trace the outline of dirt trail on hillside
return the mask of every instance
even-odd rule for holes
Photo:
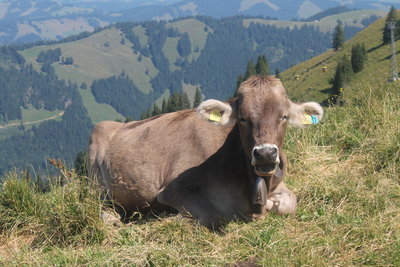
[[[35,121],[29,122],[27,122],[23,123],[24,126],[27,125],[35,124],[49,120],[51,120],[61,116],[64,114],[64,111],[60,112],[60,113],[47,118]],[[3,129],[10,128],[8,127],[13,127],[21,125],[21,123],[13,123],[5,125],[0,125],[0,130]]]

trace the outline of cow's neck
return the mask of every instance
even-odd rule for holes
[[[223,147],[224,152],[235,157],[232,163],[236,166],[242,166],[243,170],[242,170],[245,177],[240,177],[245,180],[246,188],[250,203],[251,211],[250,213],[257,214],[265,214],[265,209],[266,199],[268,196],[282,180],[286,173],[287,162],[286,155],[280,150],[280,163],[277,167],[275,174],[267,177],[260,177],[255,174],[254,168],[251,164],[251,160],[248,158],[242,145],[241,139],[238,126],[235,126],[229,135]]]
[[[250,213],[260,213],[263,208],[258,205],[253,205],[255,199],[260,195],[266,196],[268,191],[264,181],[262,184],[257,183],[260,181],[254,171],[254,167],[251,165],[251,161],[248,156],[247,156],[243,147],[238,126],[236,125],[228,135],[223,145],[218,152],[221,153],[223,162],[220,163],[219,166],[230,170],[232,174],[232,178],[234,177],[239,180],[236,182],[242,186],[239,187],[243,188],[243,192],[247,197],[250,203],[251,209]],[[258,190],[258,191],[254,189],[258,186],[265,189]]]
[[[236,124],[228,135],[224,143],[217,153],[222,161],[219,163],[220,167],[224,168],[224,172],[228,169],[242,180],[244,179],[249,180],[255,179],[256,177],[250,160],[246,154],[243,148],[241,140],[238,126]]]

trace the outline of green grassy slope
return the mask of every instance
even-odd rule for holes
[[[153,89],[150,82],[158,73],[158,69],[156,69],[149,57],[141,56],[139,52],[132,49],[133,45],[120,31],[112,27],[94,34],[86,38],[76,41],[49,45],[37,46],[19,52],[24,56],[28,63],[31,63],[36,70],[40,71],[41,65],[36,60],[39,53],[50,49],[61,48],[63,58],[70,57],[74,59],[74,65],[63,65],[59,63],[52,64],[59,78],[71,81],[80,84],[85,82],[89,88],[94,80],[103,78],[107,78],[114,75],[120,75],[123,71],[130,76],[137,87],[145,93],[150,93]],[[188,19],[169,23],[168,22],[167,27],[175,28],[182,33],[188,33],[191,41],[192,52],[188,59],[191,61],[199,57],[207,39],[208,33],[213,31],[211,29],[205,30],[205,24],[196,19]],[[94,123],[104,120],[112,120],[123,117],[114,108],[109,105],[97,103],[94,98],[90,90],[80,90],[82,98],[91,118]],[[173,71],[179,68],[173,64],[180,57],[176,47],[179,38],[168,38],[163,48],[163,52],[170,62],[170,70]],[[142,47],[147,45],[148,37],[143,26],[135,26],[132,30],[138,37]]]
[[[281,74],[281,78],[288,92],[291,97],[298,100],[313,99],[317,101],[323,101],[328,95],[322,91],[331,88],[329,81],[334,75],[338,59],[345,55],[350,58],[352,46],[358,43],[364,43],[366,47],[368,58],[363,71],[354,75],[348,87],[349,90],[353,90],[352,85],[365,82],[381,82],[385,81],[389,78],[391,66],[391,45],[381,46],[382,40],[382,30],[384,25],[385,19],[380,19],[364,30],[355,35],[352,39],[348,41],[344,44],[344,48],[336,52],[331,49],[325,53],[318,56],[307,61],[290,68]],[[322,69],[325,65],[328,70],[324,73]],[[397,48],[400,48],[400,42],[396,41]]]
[[[168,23],[167,26],[169,28],[173,28],[177,29],[181,33],[188,33],[191,44],[191,54],[188,58],[188,61],[191,62],[197,59],[201,54],[201,52],[205,45],[207,40],[208,34],[212,33],[212,29],[208,27],[202,22],[196,19],[187,19]],[[170,63],[170,71],[174,71],[180,68],[173,64],[179,59],[184,59],[178,54],[177,46],[179,38],[174,38],[168,37],[163,47],[163,51]],[[206,31],[205,28],[210,29]]]
[[[84,81],[89,87],[94,80],[120,74],[124,71],[133,79],[138,88],[147,93],[152,90],[150,81],[158,72],[149,58],[144,57],[139,62],[139,55],[134,53],[132,49],[132,45],[116,28],[110,28],[97,33],[81,40],[77,41],[37,47],[21,51],[21,53],[38,71],[41,65],[35,61],[38,54],[49,49],[61,48],[63,57],[71,57],[75,60],[73,65],[63,65],[59,63],[52,64],[57,74],[60,79],[68,80],[80,84]],[[123,116],[116,112],[111,106],[103,104],[96,103],[89,89],[88,91],[81,91],[85,106],[88,110],[93,121],[97,122],[102,120],[119,118]],[[125,43],[121,44],[122,38],[125,38]]]

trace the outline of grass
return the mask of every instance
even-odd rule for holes
[[[382,46],[382,30],[386,19],[381,19],[364,30],[358,33],[350,40],[345,43],[343,49],[336,52],[331,50],[316,57],[292,67],[280,74],[283,81],[291,98],[301,101],[310,98],[321,102],[328,97],[330,85],[329,80],[334,76],[337,63],[340,58],[345,55],[350,58],[352,46],[358,43],[365,43],[368,58],[362,71],[354,75],[349,84],[349,88],[343,88],[346,90],[354,90],[351,88],[359,88],[355,85],[367,82],[372,84],[384,82],[389,78],[391,65],[391,49],[390,45]],[[325,72],[322,71],[323,66],[326,66],[329,71]],[[396,48],[400,48],[400,42],[397,40]]]
[[[89,116],[94,124],[104,120],[110,120],[114,121],[118,118],[124,118],[124,116],[117,112],[112,106],[105,104],[101,104],[97,102],[96,102],[95,98],[91,92],[90,89],[80,89],[79,91],[86,108],[88,112]]]
[[[185,19],[185,20],[168,23],[167,26],[168,27],[177,29],[180,33],[188,33],[191,44],[191,53],[187,58],[189,62],[196,60],[200,55],[206,43],[207,39],[209,33],[214,31],[208,26],[209,31],[205,31],[206,24],[196,19]],[[169,67],[170,71],[174,71],[180,69],[174,63],[179,59],[184,59],[178,54],[177,46],[179,38],[175,37],[168,37],[163,47],[163,52],[168,59],[170,63]]]
[[[285,147],[289,160],[289,168],[286,182],[299,198],[298,209],[295,215],[282,217],[270,214],[263,220],[248,223],[232,221],[221,233],[214,233],[200,226],[193,220],[177,216],[164,218],[144,217],[135,222],[118,227],[106,226],[99,218],[102,203],[99,192],[87,183],[85,179],[62,167],[60,176],[44,188],[45,192],[38,190],[40,183],[24,178],[24,174],[12,172],[6,175],[0,193],[0,265],[11,266],[17,265],[38,266],[46,265],[143,266],[220,266],[237,262],[250,261],[265,266],[400,266],[400,105],[400,92],[398,84],[365,83],[345,92],[343,96],[344,106],[327,108],[324,122],[308,129],[289,128],[286,139]]]
[[[169,23],[167,25],[167,27],[171,27],[176,28],[180,33],[188,33],[191,44],[192,52],[189,58],[189,63],[197,59],[201,54],[201,52],[205,46],[206,42],[207,42],[208,34],[213,32],[212,28],[208,27],[208,31],[205,31],[206,24],[196,19],[188,19]]]
[[[167,58],[169,61],[169,70],[172,72],[180,69],[180,67],[179,67],[174,64],[177,60],[177,59],[182,58],[179,54],[177,49],[178,39],[179,38],[176,38],[168,37],[166,40],[164,45],[162,49],[163,53],[167,56]]]
[[[146,47],[144,46],[148,45],[148,38],[149,38],[146,34],[146,29],[142,26],[140,25],[133,28],[133,32],[138,36],[140,45],[142,47]]]

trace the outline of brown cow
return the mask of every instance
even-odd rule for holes
[[[286,171],[287,161],[282,149],[286,129],[288,122],[301,126],[306,118],[321,119],[323,111],[320,105],[314,102],[295,104],[288,99],[284,88],[278,78],[254,76],[241,84],[236,97],[227,102],[212,100],[204,101],[196,110],[187,110],[166,114],[141,121],[124,124],[112,122],[100,122],[93,131],[89,153],[90,164],[102,179],[110,198],[119,203],[127,213],[148,208],[158,208],[160,204],[174,208],[182,214],[194,216],[203,226],[216,227],[235,218],[255,219],[263,216],[268,210],[283,214],[294,213],[296,206],[296,197],[285,185],[282,181]]]

